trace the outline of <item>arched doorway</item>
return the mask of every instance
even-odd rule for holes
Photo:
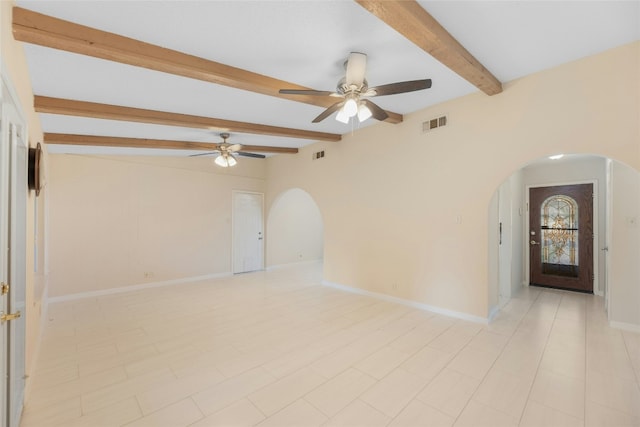
[[[319,209],[313,198],[305,190],[295,188],[286,191],[276,197],[269,210],[267,221],[266,245],[267,255],[267,267],[271,267],[295,263],[322,260],[324,248],[324,230],[322,217]]]
[[[524,166],[512,174],[496,190],[489,206],[489,301],[494,313],[524,286],[529,284],[530,261],[529,192],[531,188],[558,185],[593,183],[593,294],[605,297],[605,307],[612,325],[640,330],[640,316],[637,309],[637,303],[640,299],[640,268],[628,261],[640,257],[640,228],[637,223],[640,212],[640,174],[632,168],[617,161],[594,155],[566,155],[559,159],[539,159]]]

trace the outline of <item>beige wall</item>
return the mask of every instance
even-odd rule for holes
[[[323,259],[323,224],[321,215],[317,205],[308,193],[300,189],[295,188],[287,191],[277,197],[268,209],[266,241],[268,267],[299,262]]]
[[[636,169],[640,168],[639,101],[639,42],[628,45],[505,84],[503,93],[492,97],[477,93],[406,116],[404,123],[397,125],[383,123],[360,130],[336,143],[320,143],[302,150],[302,155],[291,157],[277,156],[268,160],[268,196],[273,197],[288,188],[299,187],[310,193],[320,207],[325,225],[325,280],[387,294],[484,318],[488,312],[488,215],[491,196],[502,181],[531,160],[559,152],[597,154],[626,162]],[[442,114],[448,114],[450,125],[427,134],[421,134],[421,122]],[[327,157],[312,163],[310,151],[324,149]]]
[[[50,194],[50,297],[55,297],[103,290],[133,285],[231,273],[231,191],[238,190],[264,192],[265,161],[244,158],[234,169],[226,170],[214,166],[210,158],[97,157],[70,155],[50,155],[50,181],[48,190]]]
[[[45,268],[44,232],[38,233],[37,242],[37,257],[38,265],[35,265],[34,250],[36,243],[35,231],[37,222],[37,227],[40,232],[45,229],[44,218],[46,193],[46,188],[37,199],[33,190],[28,193],[26,222],[27,226],[27,240],[25,248],[27,268],[26,279],[26,374],[31,373],[34,367],[34,360],[40,332],[40,316],[47,278]],[[33,97],[27,65],[23,49],[21,43],[14,41],[11,30],[13,1],[2,0],[0,4],[0,52],[1,72],[5,81],[17,95],[18,107],[27,124],[27,132],[29,144],[32,148],[38,142],[42,142],[42,132],[39,119],[33,108]],[[37,208],[38,218],[34,220]]]

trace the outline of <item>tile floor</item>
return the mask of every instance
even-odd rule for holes
[[[321,266],[308,265],[209,281],[52,304],[30,396],[23,417],[21,427],[76,426],[168,426],[369,426],[640,426],[640,335],[616,330],[607,326],[601,297],[525,287],[488,327],[321,286]]]

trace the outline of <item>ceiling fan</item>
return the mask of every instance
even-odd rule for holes
[[[223,140],[223,142],[211,145],[213,148],[211,152],[203,153],[192,155],[190,157],[211,155],[218,154],[218,155],[214,161],[215,164],[222,167],[231,167],[236,165],[237,163],[236,155],[240,156],[258,158],[265,158],[265,155],[240,151],[242,149],[242,145],[238,144],[229,144],[226,140],[230,137],[230,133],[221,133],[220,136]]]
[[[346,73],[344,77],[338,82],[336,92],[312,90],[280,89],[279,93],[284,94],[340,97],[341,100],[332,105],[315,118],[312,122],[318,123],[337,111],[336,120],[347,124],[351,117],[357,116],[361,123],[371,117],[381,121],[385,120],[389,116],[384,110],[367,98],[378,96],[390,95],[421,90],[430,88],[432,84],[431,79],[427,79],[399,82],[370,88],[365,77],[367,57],[365,53],[351,52],[345,64]]]

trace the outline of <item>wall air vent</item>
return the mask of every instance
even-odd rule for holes
[[[314,152],[312,156],[312,160],[315,160],[320,159],[325,157],[325,152],[323,149],[322,151]]]
[[[432,131],[436,129],[447,125],[447,116],[443,116],[435,118],[423,122],[422,127],[422,132],[424,133]]]

